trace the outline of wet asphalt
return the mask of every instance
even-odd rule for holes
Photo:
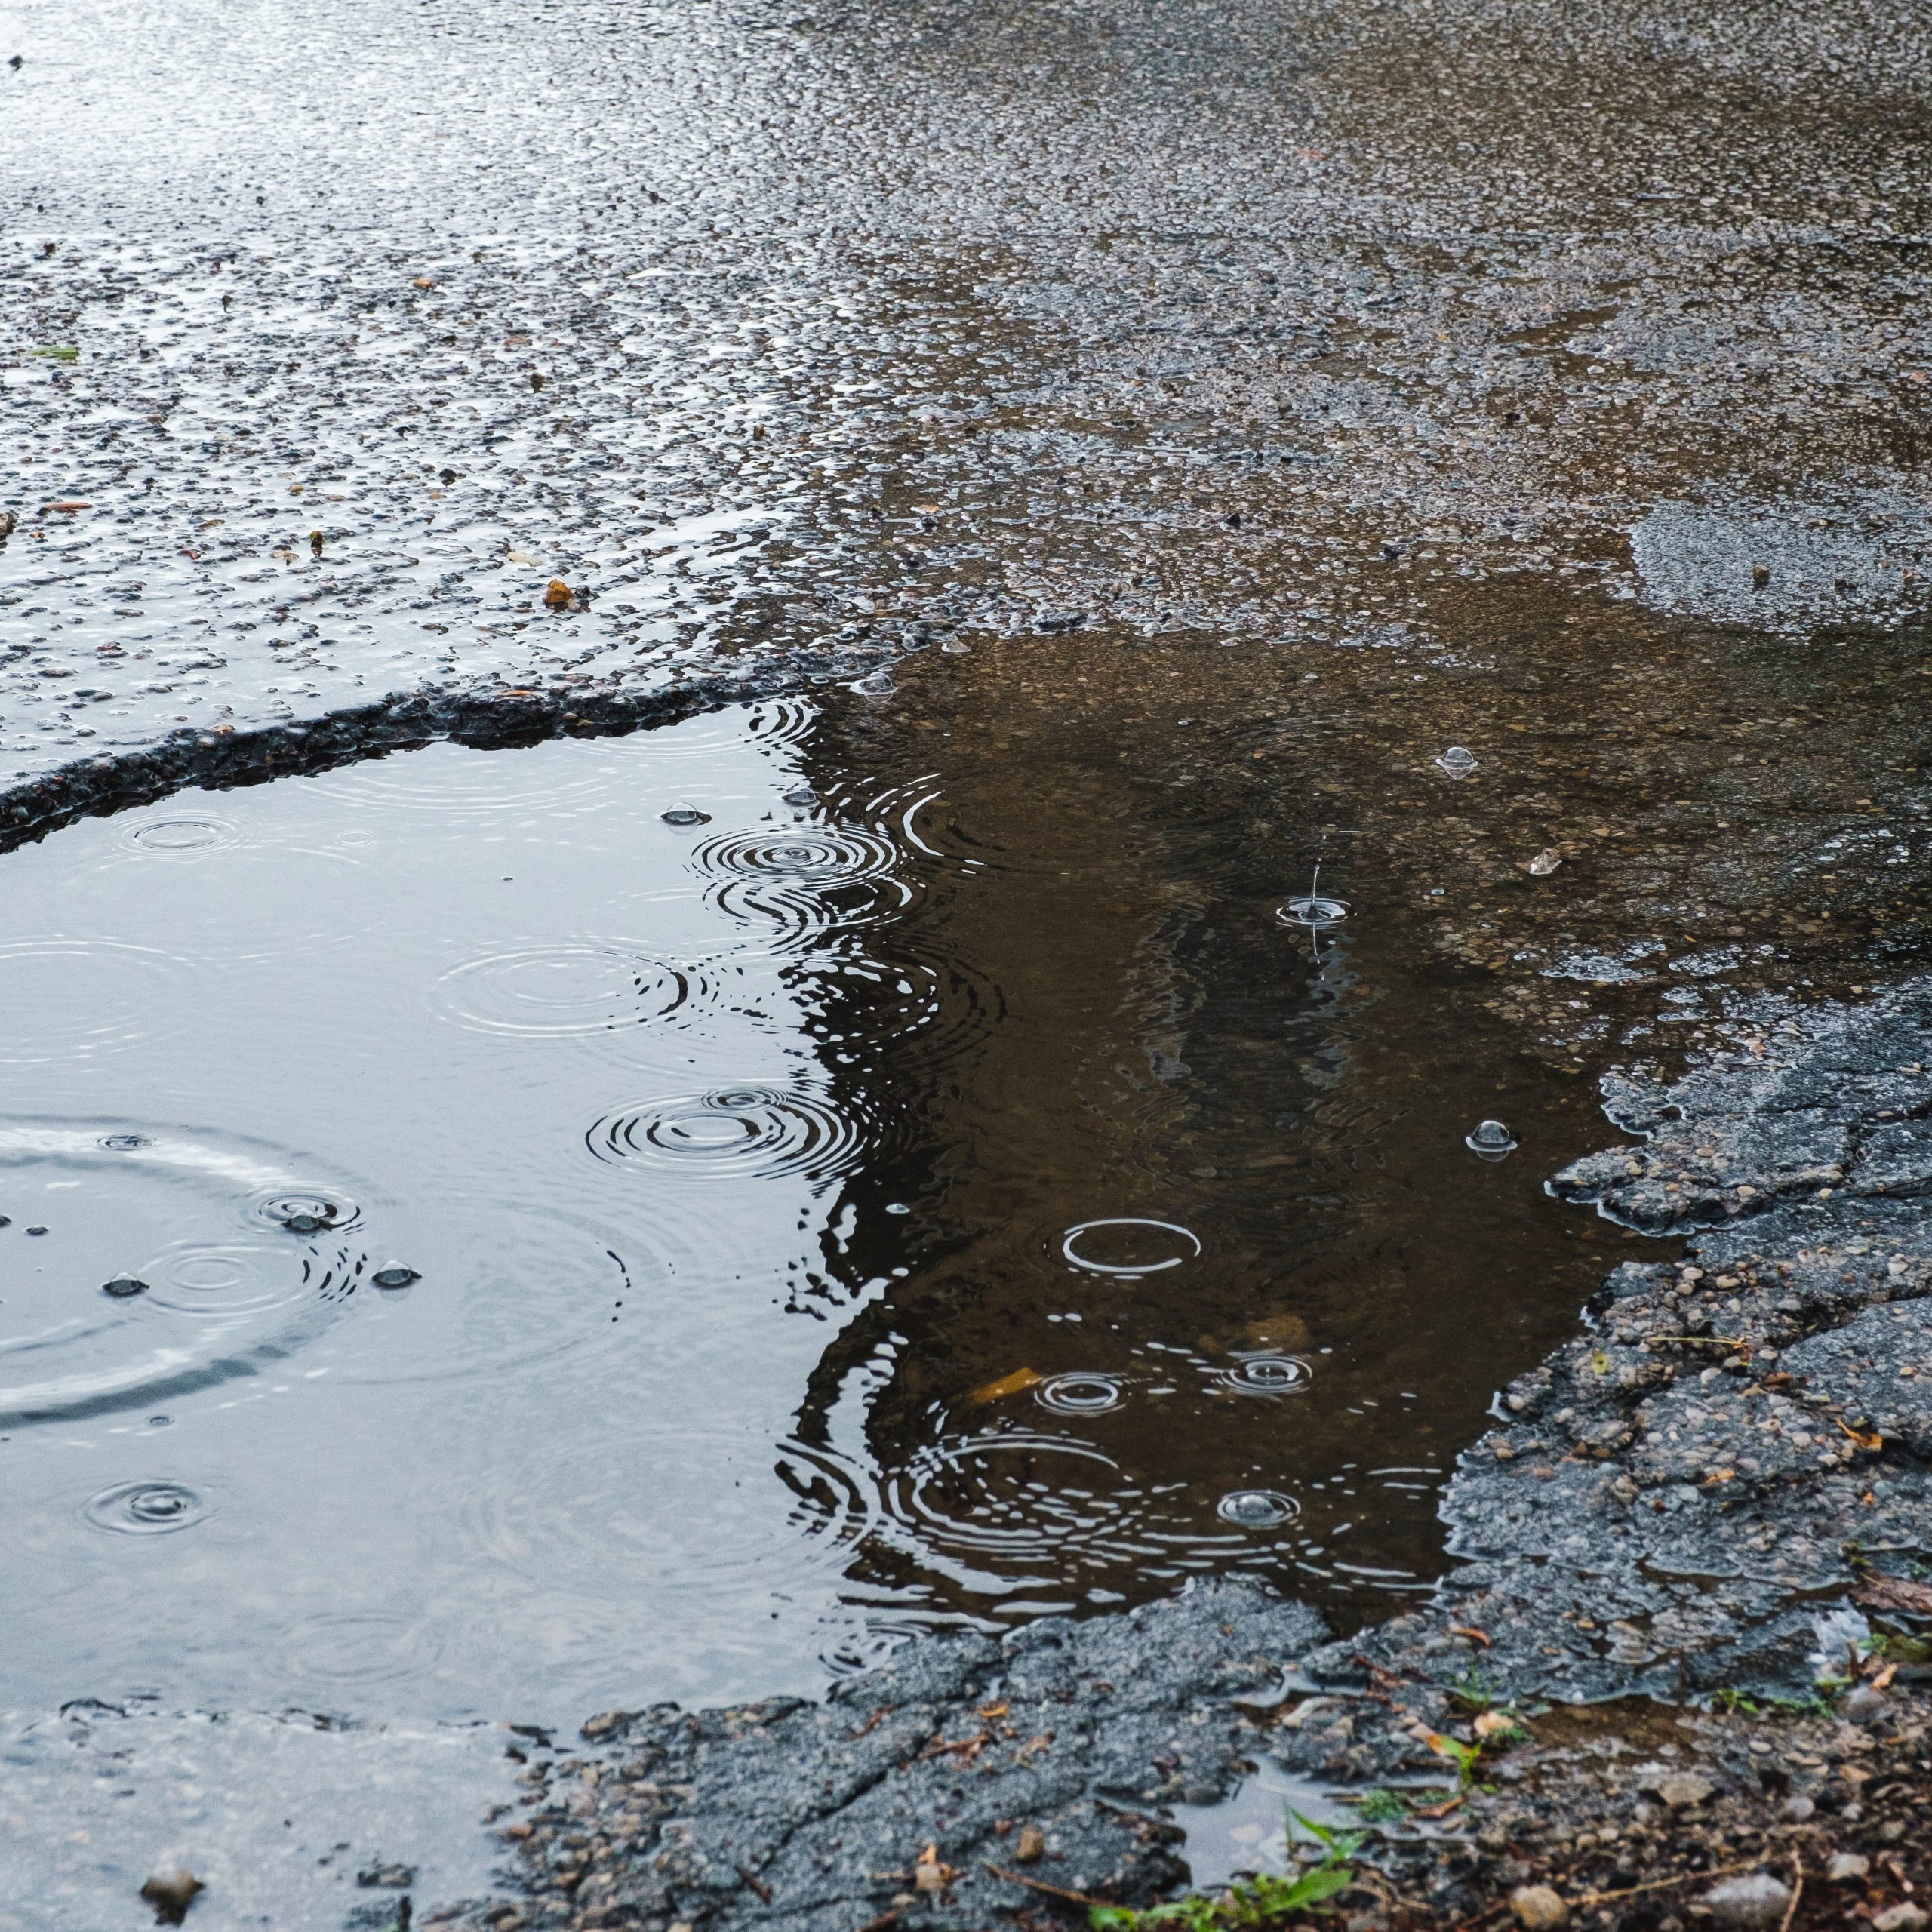
[[[251,774],[453,731],[478,740],[676,715],[724,692],[859,678],[936,645],[1004,669],[1027,648],[1288,650],[1319,672],[1411,652],[1436,678],[1543,651],[1505,691],[1534,691],[1561,660],[1567,743],[1588,743],[1593,680],[1626,742],[1683,728],[1724,648],[1745,651],[1768,688],[1715,735],[1752,753],[1733,790],[1781,865],[1794,822],[1774,786],[1797,764],[1843,828],[1913,811],[1924,756],[1921,673],[1928,549],[1926,17],[1896,3],[1777,14],[1735,6],[811,6],[178,9],[167,15],[41,3],[1,8],[0,343],[0,813],[29,837],[69,809],[244,765]],[[1740,832],[1708,862],[1755,903],[1785,889]],[[1605,1036],[1542,1011],[1564,1065]],[[1443,943],[1487,971],[1509,951],[1467,927]],[[1806,957],[1862,971],[1823,912]],[[1131,660],[1109,680],[1121,705],[1143,704]],[[1562,801],[1558,745],[1539,775]]]
[[[721,8],[338,8],[326,15],[14,7],[0,17],[0,159],[11,192],[0,266],[6,511],[19,520],[0,563],[0,766],[11,783],[158,740],[315,716],[398,693],[663,691],[735,657],[786,677],[842,673],[939,635],[1070,626],[1371,643],[1433,625],[1499,574],[1590,605],[1611,598],[1771,630],[1909,613],[1924,601],[1925,20],[1903,5],[1774,20],[1728,9],[1198,6]]]

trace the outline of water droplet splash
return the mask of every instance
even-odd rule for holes
[[[1466,748],[1458,745],[1453,745],[1433,761],[1438,768],[1454,779],[1466,778],[1478,768],[1478,761]]]
[[[1278,909],[1277,916],[1284,923],[1294,923],[1313,930],[1327,929],[1343,924],[1349,915],[1348,903],[1320,893],[1318,889],[1320,866],[1317,864],[1308,894],[1292,897]]]
[[[186,1486],[166,1481],[142,1481],[121,1484],[100,1492],[89,1500],[81,1511],[82,1519],[91,1527],[113,1534],[147,1535],[168,1533],[190,1527],[211,1514],[209,1506],[197,1493]]]
[[[826,1098],[803,1091],[746,1088],[675,1097],[623,1110],[596,1121],[585,1137],[590,1152],[600,1161],[614,1164],[643,1161],[701,1177],[735,1180],[798,1173],[820,1177],[847,1170],[864,1154],[866,1137],[856,1123]]]
[[[148,1284],[134,1277],[124,1275],[114,1278],[103,1284],[101,1292],[111,1297],[118,1300],[131,1299],[147,1292]]]
[[[1465,1138],[1465,1145],[1480,1158],[1488,1161],[1499,1161],[1516,1149],[1518,1144],[1504,1124],[1494,1119],[1486,1119]]]
[[[1135,1217],[1097,1219],[1077,1225],[1066,1232],[1060,1251],[1072,1266],[1091,1272],[1121,1278],[1136,1278],[1164,1272],[1200,1256],[1203,1244],[1190,1230],[1177,1224]]]
[[[1278,1491],[1257,1488],[1233,1491],[1222,1497],[1217,1506],[1217,1513],[1223,1520],[1244,1528],[1262,1530],[1278,1527],[1294,1519],[1300,1513],[1299,1505],[1291,1498]]]
[[[372,1279],[376,1285],[386,1290],[396,1290],[406,1287],[421,1278],[420,1273],[402,1264],[393,1263],[374,1272]]]
[[[1227,1392],[1247,1397],[1273,1397],[1305,1390],[1312,1380],[1312,1365],[1302,1358],[1270,1354],[1247,1355],[1216,1374],[1214,1386]]]
[[[1122,1377],[1100,1371],[1072,1371],[1052,1376],[1039,1383],[1033,1391],[1035,1401],[1053,1412],[1066,1414],[1089,1415],[1107,1413],[1122,1407],[1127,1398],[1127,1383]]]
[[[680,805],[667,810],[660,814],[663,823],[681,829],[710,823],[710,815],[688,805]]]

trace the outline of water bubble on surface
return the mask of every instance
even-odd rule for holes
[[[1498,1161],[1516,1149],[1518,1144],[1503,1122],[1493,1119],[1484,1119],[1465,1139],[1465,1145],[1480,1158],[1487,1161]]]
[[[681,805],[666,810],[660,814],[663,822],[674,827],[682,828],[705,824],[710,822],[710,815],[688,805]]]
[[[343,1231],[358,1223],[360,1210],[344,1195],[297,1189],[273,1189],[265,1192],[250,1204],[248,1218],[303,1235]]]
[[[1307,1360],[1295,1356],[1264,1353],[1244,1355],[1215,1375],[1215,1386],[1228,1392],[1250,1397],[1272,1397],[1306,1390],[1312,1380],[1312,1369]]]
[[[816,792],[809,786],[800,785],[793,787],[781,794],[781,801],[789,806],[801,810],[814,808],[820,802]]]
[[[1451,777],[1460,779],[1467,777],[1478,768],[1478,761],[1466,748],[1459,745],[1452,745],[1434,761],[1437,766]]]
[[[1116,1277],[1140,1277],[1163,1272],[1198,1257],[1203,1251],[1201,1240],[1185,1226],[1155,1220],[1137,1217],[1108,1217],[1081,1223],[1067,1231],[1061,1243],[1060,1254],[1072,1266],[1088,1272]]]
[[[866,697],[881,698],[892,695],[897,690],[896,684],[888,671],[881,669],[855,681],[850,688]]]
[[[376,1272],[371,1278],[376,1285],[386,1290],[395,1290],[406,1287],[422,1278],[419,1272],[399,1263],[392,1263]]]
[[[165,1534],[190,1527],[211,1514],[209,1506],[194,1490],[169,1481],[137,1481],[116,1484],[94,1495],[82,1509],[82,1519],[91,1527],[111,1533],[137,1535]]]
[[[1221,1497],[1217,1506],[1217,1514],[1224,1521],[1247,1529],[1269,1529],[1279,1527],[1294,1519],[1300,1513],[1300,1506],[1291,1497],[1278,1491],[1259,1488],[1235,1490]]]
[[[697,1177],[732,1180],[795,1174],[822,1177],[850,1169],[865,1152],[864,1137],[855,1121],[827,1098],[799,1089],[746,1087],[669,1098],[620,1110],[598,1120],[586,1134],[586,1143],[595,1158],[608,1163],[641,1162]]]
[[[1036,1386],[1033,1393],[1038,1403],[1057,1413],[1068,1414],[1095,1414],[1107,1413],[1122,1407],[1128,1396],[1125,1379],[1108,1373],[1094,1371],[1070,1371],[1050,1377]]]
[[[134,1277],[123,1275],[112,1278],[103,1284],[102,1293],[118,1300],[129,1299],[147,1292],[148,1284]]]

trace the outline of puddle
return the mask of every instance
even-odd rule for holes
[[[714,1700],[814,1681],[916,1625],[1111,1604],[1231,1566],[1374,1607],[1434,1574],[1434,1489],[1499,1377],[1575,1306],[1592,1263],[1545,1278],[1568,1227],[1539,1179],[1572,1145],[1551,1108],[1387,998],[1373,913],[1315,949],[1279,929],[1275,863],[1256,868],[1235,983],[1204,977],[1189,949],[1232,882],[1189,875],[1179,838],[1123,851],[1117,798],[1071,776],[1029,831],[990,771],[912,736],[920,768],[846,700],[746,707],[639,737],[481,753],[448,746],[81,824],[10,857],[5,1005],[16,1046],[0,1134],[0,1390],[14,1558],[1,1586],[19,1695],[144,1694],[239,1706],[315,1698],[446,1718],[510,1712],[561,1718],[622,1697]],[[1463,1118],[1502,1107],[1539,1158],[1492,1172],[1463,1147]],[[1228,1040],[1195,1008],[1232,995],[1246,1044]]]
[[[616,1703],[716,1702],[814,1686],[919,1628],[1109,1608],[1228,1569],[1260,1574],[1349,1629],[1428,1587],[1443,1564],[1437,1494],[1500,1386],[1571,1333],[1576,1309],[1638,1237],[1553,1201],[1544,1177],[1607,1138],[1591,1070],[1612,1038],[1701,1039],[1732,992],[1843,958],[1845,921],[1791,903],[1787,851],[1850,820],[1755,806],[1734,837],[1656,803],[1736,783],[1736,738],[1715,728],[1637,768],[1578,763],[1575,716],[1601,712],[1603,678],[1568,675],[1565,629],[1524,624],[1478,692],[1430,646],[1344,656],[1035,636],[909,662],[889,702],[848,691],[737,706],[648,734],[484,752],[445,746],[79,823],[9,855],[0,982],[0,1444],[11,1501],[0,1598],[20,1700],[147,1694],[177,1703],[573,1721]],[[1734,705],[1768,715],[1792,669],[1740,647]],[[1552,878],[1509,863],[1568,823],[1576,857]],[[1460,738],[1481,749],[1460,779],[1435,762]],[[1299,897],[1346,909],[1311,924],[1280,915]],[[1663,1006],[1687,976],[1715,1005]]]
[[[1179,1802],[1171,1807],[1174,1821],[1186,1834],[1184,1853],[1193,1889],[1218,1891],[1244,1875],[1284,1874],[1291,1863],[1291,1844],[1304,1847],[1316,1841],[1316,1835],[1295,1820],[1304,1820],[1327,1830],[1359,1830],[1361,1822],[1358,1810],[1332,1796],[1327,1789],[1266,1761],[1242,1781],[1232,1797],[1209,1805]]]

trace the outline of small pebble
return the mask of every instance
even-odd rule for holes
[[[1043,1832],[1038,1826],[1029,1825],[1021,1829],[1014,1862],[1023,1864],[1037,1863],[1044,1857],[1046,1848],[1046,1840]]]
[[[1865,1725],[1873,1724],[1888,1709],[1888,1701],[1884,1694],[1868,1685],[1860,1684],[1848,1693],[1838,1706],[1839,1715],[1853,1723]]]
[[[1869,1858],[1860,1854],[1841,1851],[1833,1854],[1825,1874],[1829,1881],[1838,1881],[1864,1878],[1869,1874],[1870,1866]]]
[[[1701,1804],[1712,1796],[1716,1787],[1708,1780],[1694,1773],[1675,1773],[1661,1780],[1655,1787],[1658,1796],[1672,1810],[1686,1810]]]
[[[1703,1901],[1719,1924],[1737,1928],[1738,1932],[1766,1932],[1780,1924],[1791,1897],[1789,1887],[1767,1873],[1754,1872],[1727,1879],[1705,1894]]]
[[[1518,1888],[1510,1894],[1509,1906],[1518,1924],[1525,1932],[1561,1932],[1569,1921],[1569,1909],[1564,1899],[1552,1887],[1544,1885],[1527,1885]]]
[[[156,1923],[180,1926],[196,1895],[205,1888],[202,1881],[183,1868],[166,1868],[150,1876],[142,1886],[140,1896],[155,1908]]]
[[[1875,1932],[1923,1932],[1928,1922],[1928,1915],[1925,1909],[1913,1901],[1903,1901],[1875,1915],[1871,1921]]]

